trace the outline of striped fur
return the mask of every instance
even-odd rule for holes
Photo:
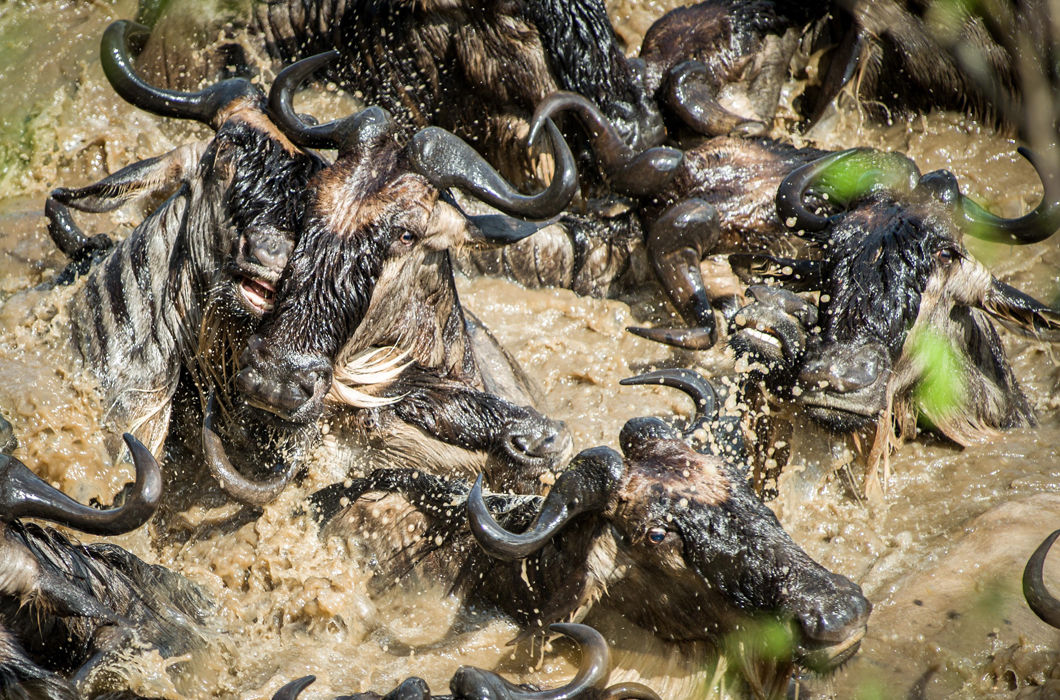
[[[308,179],[320,166],[318,159],[295,149],[271,128],[263,128],[260,108],[255,105],[233,112],[209,142],[177,149],[164,157],[142,162],[144,187],[107,188],[106,181],[70,192],[70,205],[95,212],[115,206],[110,199],[171,191],[172,195],[91,271],[69,308],[75,344],[100,383],[105,403],[104,425],[116,434],[130,430],[157,454],[167,434],[171,402],[185,368],[205,395],[208,386],[234,374],[216,363],[233,363],[260,314],[241,301],[240,282],[259,274],[256,266],[243,260],[247,234],[267,226],[285,233],[292,242],[300,216],[301,194]],[[225,353],[202,352],[204,346],[225,346]],[[123,180],[129,180],[131,167],[121,171]],[[274,271],[272,282],[278,282],[279,270]]]

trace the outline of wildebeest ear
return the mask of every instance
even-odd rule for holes
[[[544,221],[529,222],[502,215],[475,215],[467,217],[470,224],[469,233],[472,245],[491,246],[501,246],[517,242],[556,222],[559,217],[554,217]]]
[[[1025,335],[1030,335],[1043,340],[1060,341],[1060,310],[1054,309],[1011,286],[1001,282],[995,278],[982,304],[982,308],[1010,328]]]
[[[464,233],[462,244],[477,247],[497,247],[517,242],[556,222],[557,217],[542,221],[531,222],[500,214],[468,215],[448,192],[444,192],[440,196],[432,217],[439,216],[438,225],[458,227]],[[461,221],[450,218],[452,210],[456,212]],[[433,222],[428,228],[433,228]]]
[[[111,211],[135,199],[159,192],[174,190],[196,167],[209,142],[199,142],[181,146],[165,154],[138,162],[125,167],[95,183],[76,189],[58,188],[52,192],[51,197],[63,204],[80,211],[95,213]]]
[[[728,259],[734,273],[745,283],[760,283],[769,280],[775,280],[785,287],[796,291],[819,290],[822,285],[822,264],[818,261],[775,257],[767,254],[731,254]]]

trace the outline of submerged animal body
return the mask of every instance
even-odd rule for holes
[[[756,615],[774,616],[794,626],[797,662],[818,669],[835,667],[856,652],[871,607],[855,583],[820,566],[791,540],[770,510],[753,494],[744,474],[721,457],[694,452],[667,423],[650,417],[629,420],[620,435],[623,456],[604,446],[582,451],[559,477],[547,496],[484,494],[481,477],[473,483],[403,470],[381,470],[349,484],[331,486],[313,497],[328,534],[345,533],[358,518],[371,517],[371,505],[357,504],[357,498],[373,493],[403,499],[406,508],[424,523],[418,538],[364,544],[379,563],[376,584],[384,588],[413,571],[450,581],[467,606],[492,605],[524,626],[523,637],[537,634],[549,623],[585,614],[592,606],[607,606],[666,641],[717,640]],[[673,380],[669,369],[644,377],[642,383]]]
[[[147,449],[128,434],[125,438],[136,465],[136,481],[119,508],[99,510],[78,504],[46,484],[15,459],[0,455],[0,556],[0,697],[13,698],[73,699],[124,688],[117,665],[135,652],[157,651],[164,659],[189,653],[205,644],[208,620],[214,607],[204,593],[183,577],[160,566],[148,564],[121,548],[104,542],[83,546],[50,528],[22,522],[20,518],[41,518],[93,534],[117,535],[138,528],[153,515],[161,497],[162,481],[159,467]]]
[[[683,152],[680,160],[662,167],[650,150],[636,155],[622,145],[604,114],[593,103],[574,93],[554,93],[540,105],[532,121],[531,134],[535,134],[545,120],[558,113],[571,110],[582,121],[605,171],[642,181],[644,185],[633,211],[612,220],[592,215],[568,215],[531,242],[534,254],[516,250],[478,256],[469,262],[481,271],[505,273],[528,285],[539,279],[594,293],[610,293],[658,280],[688,328],[633,329],[637,334],[662,342],[691,349],[709,348],[718,338],[713,306],[721,307],[729,316],[738,307],[728,287],[707,283],[699,267],[706,256],[739,252],[784,251],[793,254],[804,247],[776,214],[774,199],[778,186],[791,171],[821,156],[819,149],[799,148],[774,139],[719,136],[705,140]]]

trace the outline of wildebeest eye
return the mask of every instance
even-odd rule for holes
[[[940,264],[947,266],[956,260],[959,256],[958,252],[952,248],[943,248],[937,251],[935,255]]]
[[[416,240],[416,235],[412,231],[406,230],[401,233],[399,238],[400,242],[410,247]]]
[[[663,542],[666,536],[666,532],[665,528],[655,527],[648,530],[647,537],[650,542],[654,544],[659,544]]]

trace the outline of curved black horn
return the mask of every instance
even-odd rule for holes
[[[655,384],[679,389],[687,394],[695,403],[695,414],[689,426],[684,432],[683,437],[687,440],[695,439],[695,432],[704,431],[709,434],[711,424],[718,419],[718,400],[714,386],[697,372],[687,369],[674,368],[657,370],[636,376],[620,380],[620,385],[651,385]]]
[[[571,201],[578,187],[578,179],[574,159],[569,147],[557,128],[549,121],[547,127],[555,166],[551,182],[546,189],[535,195],[525,195],[518,192],[487,162],[467,143],[453,134],[438,127],[427,127],[416,133],[406,148],[412,167],[424,176],[437,188],[459,187],[484,202],[506,213],[532,219],[545,219],[560,213]]]
[[[121,534],[134,530],[147,522],[157,509],[162,493],[162,481],[159,465],[146,447],[130,434],[126,433],[123,437],[130,451],[136,471],[134,486],[121,506],[107,510],[99,510],[79,503],[52,487],[15,458],[0,454],[0,522],[22,517],[43,519],[87,533],[110,536]]]
[[[601,692],[598,700],[661,700],[660,696],[647,686],[636,682],[627,682],[616,684],[608,687]]]
[[[582,651],[582,660],[576,675],[569,683],[559,688],[549,690],[531,691],[513,684],[494,673],[473,667],[461,666],[450,681],[450,688],[455,698],[496,698],[500,700],[564,700],[586,697],[590,691],[600,689],[610,672],[610,651],[604,638],[598,631],[586,625],[574,623],[556,623],[549,626],[550,630],[572,638],[578,643]]]
[[[308,675],[303,677],[289,682],[277,690],[277,692],[272,696],[272,700],[296,700],[307,687],[317,680],[314,675]]]
[[[585,450],[576,456],[567,470],[560,475],[549,494],[543,500],[540,511],[525,532],[517,534],[504,529],[491,515],[483,499],[481,473],[477,478],[467,500],[469,528],[481,547],[492,557],[504,560],[512,560],[524,558],[540,549],[566,524],[580,514],[604,509],[621,476],[624,466],[620,455],[610,448],[598,447]]]
[[[1023,216],[1012,219],[1001,218],[988,212],[973,201],[962,195],[959,196],[961,210],[966,226],[961,228],[969,235],[985,240],[1013,245],[1019,245],[1036,243],[1051,237],[1060,227],[1060,178],[1054,170],[1044,174],[1038,161],[1027,148],[1021,147],[1017,151],[1032,164],[1043,184],[1044,192],[1041,201],[1035,209]]]
[[[303,59],[292,64],[279,73],[273,83],[268,96],[268,110],[270,118],[293,143],[305,148],[335,148],[343,151],[391,129],[392,117],[385,109],[373,106],[353,115],[322,124],[310,125],[303,122],[294,109],[292,103],[294,93],[305,80],[317,70],[340,56],[338,51],[332,50]]]
[[[1029,559],[1025,567],[1022,580],[1023,592],[1029,607],[1043,621],[1056,628],[1060,628],[1060,600],[1051,595],[1044,584],[1043,575],[1044,564],[1050,548],[1060,535],[1060,530],[1056,530],[1049,535],[1039,546]]]
[[[857,175],[857,181],[849,189],[858,193],[876,189],[913,189],[921,175],[914,162],[901,154],[881,152],[866,148],[853,148],[842,151],[831,153],[799,167],[787,175],[779,187],[776,197],[776,209],[781,222],[789,228],[811,232],[822,230],[828,223],[829,219],[808,210],[803,201],[806,191],[821,180],[830,169],[858,155],[869,156],[870,165]]]
[[[129,39],[148,34],[149,30],[145,26],[124,20],[117,20],[105,29],[101,43],[100,56],[104,73],[114,89],[123,99],[137,107],[161,116],[195,120],[216,127],[215,119],[223,108],[241,97],[259,98],[261,94],[257,87],[245,79],[239,78],[228,79],[197,92],[187,93],[151,86],[136,74],[129,53]]]
[[[240,474],[230,461],[220,438],[214,429],[213,422],[216,409],[216,395],[211,391],[205,411],[202,429],[202,439],[204,454],[209,469],[223,491],[240,502],[255,506],[264,506],[277,498],[291,480],[298,469],[298,464],[294,461],[289,465],[285,465],[280,473],[270,479],[259,482],[250,480]]]
[[[683,151],[668,147],[653,147],[637,154],[622,139],[613,125],[594,103],[580,94],[564,91],[551,93],[539,104],[532,118],[529,138],[532,143],[542,126],[557,113],[570,110],[578,116],[589,135],[594,153],[598,156],[611,183],[618,191],[635,196],[651,195],[663,189],[672,179],[683,160]]]

